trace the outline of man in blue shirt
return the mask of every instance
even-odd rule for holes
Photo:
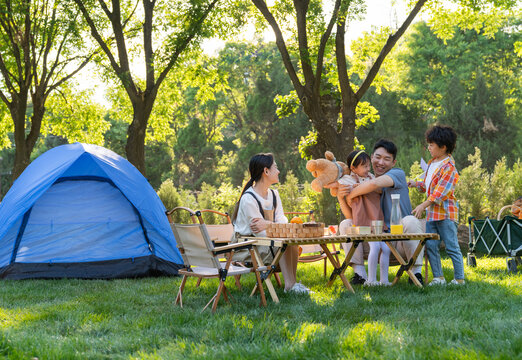
[[[365,182],[356,187],[352,188],[348,185],[338,185],[338,196],[347,196],[346,200],[350,204],[354,197],[366,194],[382,188],[381,203],[381,207],[383,211],[386,226],[390,229],[391,203],[391,194],[400,194],[400,204],[403,228],[404,233],[423,233],[420,221],[415,217],[410,215],[412,211],[407,182],[405,174],[403,170],[399,168],[395,168],[397,149],[394,143],[388,140],[382,139],[375,144],[371,159],[372,165],[376,178]],[[352,284],[362,284],[367,280],[366,271],[364,265],[362,246],[359,246],[353,255],[351,264],[354,270],[354,276],[351,280]],[[407,241],[397,242],[396,247],[400,254],[408,259],[412,256],[420,241]],[[421,273],[423,254],[424,250],[422,250],[415,262],[412,270],[423,285]],[[343,221],[340,226],[340,231],[342,235]],[[348,244],[347,250],[352,244]]]

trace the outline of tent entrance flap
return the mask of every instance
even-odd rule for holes
[[[19,245],[28,221],[32,208],[25,213],[17,236],[16,239],[11,258],[10,263],[11,265],[15,262],[18,251]]]

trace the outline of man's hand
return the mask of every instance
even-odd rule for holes
[[[407,183],[409,188],[413,187],[417,187],[417,182],[412,180],[409,180]]]
[[[253,218],[250,225],[251,229],[254,233],[258,233],[265,230],[270,222],[262,218]]]

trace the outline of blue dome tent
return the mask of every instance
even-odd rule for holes
[[[103,279],[176,274],[183,262],[168,222],[163,204],[151,186],[138,170],[125,159],[111,151],[99,146],[76,143],[56,147],[44,153],[31,163],[15,182],[0,204],[0,278],[11,279],[40,278],[99,278]]]

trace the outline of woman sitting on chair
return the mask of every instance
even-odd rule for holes
[[[253,156],[250,160],[249,165],[250,179],[244,187],[232,218],[236,235],[249,236],[253,235],[262,237],[266,237],[266,230],[269,223],[287,223],[288,221],[284,214],[282,204],[277,190],[270,189],[270,186],[279,182],[279,171],[272,154],[259,153]],[[285,292],[310,293],[309,289],[295,280],[298,260],[298,246],[288,246],[282,256],[279,263],[285,282]],[[266,264],[267,259],[274,259],[270,247],[261,247],[260,254]]]

